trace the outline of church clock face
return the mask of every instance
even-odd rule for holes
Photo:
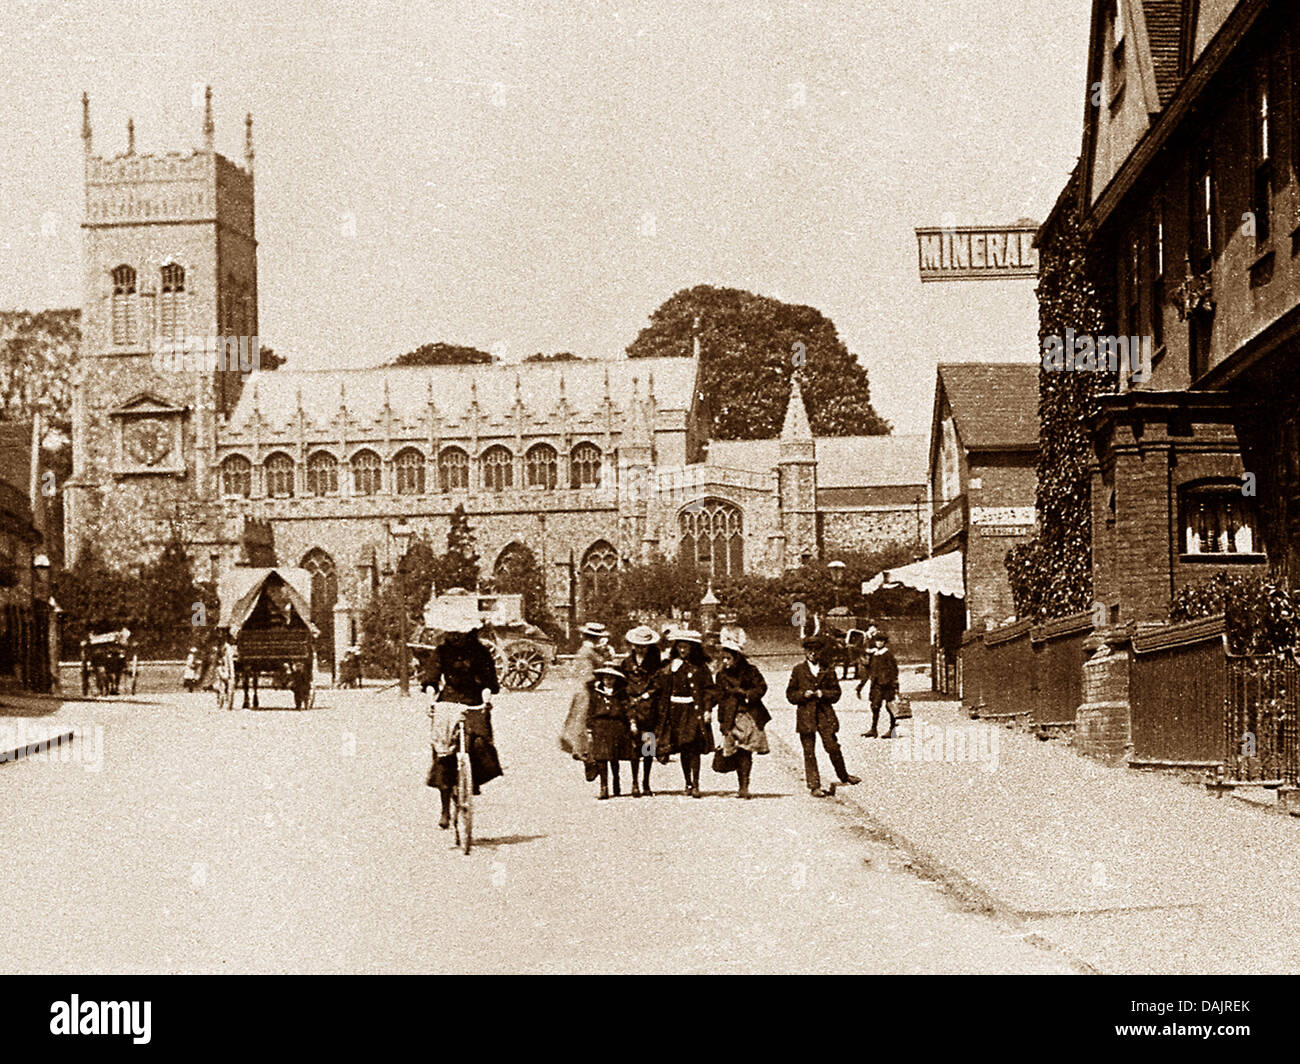
[[[147,418],[134,421],[125,427],[125,446],[129,457],[139,464],[151,467],[156,465],[169,455],[172,448],[172,428],[167,422],[154,418]]]

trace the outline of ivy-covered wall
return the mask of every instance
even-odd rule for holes
[[[1093,451],[1087,422],[1098,411],[1097,397],[1115,390],[1118,376],[1113,372],[1040,370],[1040,442],[1037,469],[1038,536],[1008,552],[1006,563],[1018,617],[1038,620],[1069,615],[1088,609],[1092,601],[1092,537],[1090,467]],[[1039,307],[1039,353],[1048,337],[1064,337],[1068,328],[1078,336],[1111,334],[1113,286],[1098,257],[1091,256],[1079,224],[1079,173],[1076,168],[1040,235],[1040,271],[1036,291]]]

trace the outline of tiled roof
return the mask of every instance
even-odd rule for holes
[[[924,435],[876,435],[843,437],[815,437],[818,489],[827,488],[924,485],[926,481],[927,439]],[[706,463],[711,466],[767,473],[776,468],[780,454],[780,441],[775,439],[745,441],[712,441]]]
[[[1039,390],[1038,386],[1039,366],[1035,363],[950,363],[938,365],[938,377],[952,412],[962,444],[969,450],[1037,447],[1039,430],[1038,411]]]
[[[656,409],[690,409],[698,364],[692,357],[666,357],[645,359],[420,367],[385,367],[319,371],[274,371],[255,373],[246,384],[228,424],[236,433],[250,426],[254,407],[271,428],[285,428],[295,421],[300,397],[308,423],[329,424],[338,416],[342,396],[350,418],[359,423],[382,420],[385,401],[389,402],[394,420],[413,427],[426,424],[430,400],[444,422],[467,420],[473,398],[477,399],[481,417],[486,421],[508,414],[519,396],[529,416],[548,421],[556,412],[562,395],[578,419],[595,416],[604,407],[607,375],[609,396],[618,414],[626,413],[635,392],[645,400],[652,386]]]
[[[1182,0],[1143,0],[1143,8],[1160,106],[1164,107],[1172,97],[1178,86],[1180,78],[1179,63],[1182,14]]]

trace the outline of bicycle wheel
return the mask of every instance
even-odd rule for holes
[[[457,844],[465,854],[469,854],[472,843],[472,781],[470,761],[467,750],[461,750],[457,756],[457,780],[455,796]]]

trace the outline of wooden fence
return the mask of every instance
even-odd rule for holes
[[[1082,646],[1092,629],[1088,613],[1058,619],[1036,627],[1027,620],[987,632],[968,632],[963,640],[961,655],[961,698],[966,711],[982,718],[1022,718],[1036,725],[1073,725],[1081,697],[1082,665],[1087,655]]]
[[[1129,689],[1132,753],[1130,764],[1156,766],[1215,766],[1225,761],[1225,707],[1226,653],[1222,615],[1205,619],[1138,632],[1133,636],[1133,655],[1130,672]]]

